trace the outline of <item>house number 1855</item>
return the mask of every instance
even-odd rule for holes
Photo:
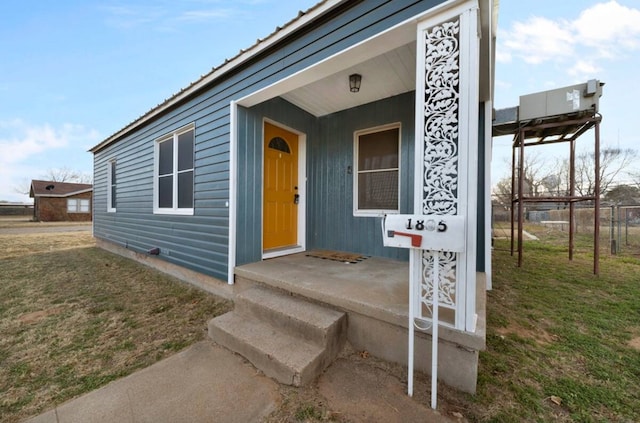
[[[437,230],[437,232],[444,232],[447,230],[447,226],[445,222],[441,219],[437,224],[434,219],[430,219],[425,221],[423,220],[416,220],[415,227],[416,230],[423,230],[432,231]],[[407,220],[406,229],[414,229],[411,218]]]

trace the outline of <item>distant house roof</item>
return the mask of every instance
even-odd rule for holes
[[[30,191],[30,197],[67,197],[82,193],[89,192],[93,190],[92,184],[69,183],[52,181],[32,180]]]

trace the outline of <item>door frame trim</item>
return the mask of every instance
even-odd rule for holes
[[[307,185],[306,162],[306,148],[307,134],[274,120],[265,117],[262,120],[262,132],[261,155],[262,159],[261,166],[261,201],[260,210],[262,235],[260,245],[263,259],[267,259],[306,251],[306,211]],[[298,191],[300,198],[298,205],[297,222],[297,245],[289,247],[275,249],[265,252],[263,243],[264,233],[264,159],[265,155],[264,146],[265,142],[264,135],[265,122],[298,135]]]

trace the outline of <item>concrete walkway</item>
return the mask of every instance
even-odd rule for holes
[[[45,223],[41,223],[33,222],[30,226],[8,227],[0,227],[0,235],[19,234],[57,233],[64,232],[89,232],[92,230],[92,226],[91,222],[84,222],[80,223],[74,222],[52,223],[53,224]]]
[[[233,353],[208,341],[202,341],[179,353],[131,375],[61,405],[26,422],[33,423],[54,423],[91,422],[95,423],[188,422],[192,423],[205,422],[235,423],[256,422],[270,414],[279,403],[278,384],[257,372],[255,368]]]
[[[262,421],[280,406],[281,398],[278,384],[258,371],[241,357],[207,340],[198,343],[179,353],[149,367],[61,405],[23,423],[145,423],[209,423],[249,423]],[[446,417],[428,407],[428,397],[422,394],[421,402],[406,395],[406,388],[400,380],[373,364],[366,364],[340,357],[316,382],[318,391],[325,399],[328,407],[342,417],[354,422],[398,422],[453,423],[465,420]]]

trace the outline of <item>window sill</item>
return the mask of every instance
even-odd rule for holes
[[[353,215],[355,217],[383,217],[384,215],[391,214],[400,214],[399,210],[369,210],[365,211],[359,210],[354,210]]]
[[[194,210],[193,208],[187,209],[168,209],[156,208],[158,209],[154,209],[154,214],[163,215],[194,215]]]

